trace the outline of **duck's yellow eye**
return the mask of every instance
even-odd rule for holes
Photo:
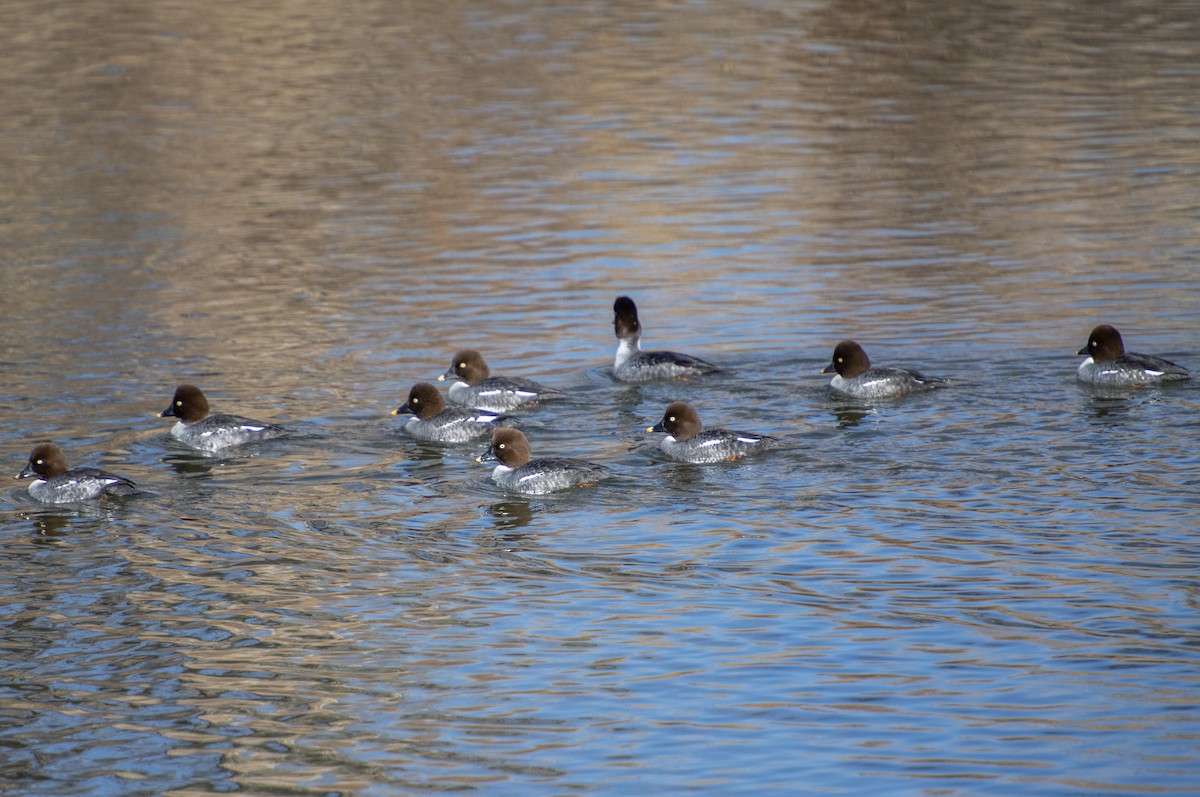
[[[838,363],[840,363],[844,362],[844,358],[840,357],[838,357],[837,360]]]
[[[182,400],[176,400],[175,402],[175,406],[182,406]]]
[[[37,460],[36,460],[35,464],[40,466],[44,464],[44,460],[43,459],[39,459]]]
[[[466,367],[466,363],[464,362],[460,362],[458,366],[460,368],[464,368]]]
[[[506,448],[506,444],[500,443],[502,444],[498,444],[497,449],[499,450],[503,450]]]
[[[676,417],[674,416],[670,416],[668,419],[669,422],[674,422],[676,419]]]

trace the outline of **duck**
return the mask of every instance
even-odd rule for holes
[[[33,478],[26,491],[39,502],[56,504],[71,503],[110,497],[123,497],[136,494],[138,490],[134,482],[126,478],[97,468],[85,467],[69,469],[62,449],[53,442],[44,442],[34,446],[29,456],[28,465],[13,478],[20,479]]]
[[[842,340],[835,347],[830,364],[821,370],[822,374],[836,372],[829,385],[832,390],[855,398],[872,399],[896,397],[915,392],[943,387],[948,384],[947,380],[926,375],[918,371],[895,367],[872,367],[870,360],[863,347],[853,340]]]
[[[1091,331],[1086,345],[1076,352],[1087,357],[1077,368],[1077,381],[1100,387],[1135,387],[1182,381],[1191,378],[1188,369],[1159,357],[1125,351],[1121,333],[1114,327],[1107,324],[1100,324]]]
[[[640,343],[641,329],[636,304],[629,296],[618,296],[614,303],[614,331],[619,343],[614,359],[613,376],[620,381],[635,384],[666,380],[679,380],[686,381],[713,374],[721,373],[722,369],[702,359],[686,354],[670,351],[642,351]]]
[[[203,392],[196,385],[182,384],[176,388],[170,405],[160,413],[158,417],[176,417],[178,421],[169,432],[171,437],[193,448],[208,452],[215,452],[249,443],[279,438],[288,434],[287,430],[280,426],[230,414],[211,414],[208,402]]]
[[[474,349],[464,349],[455,354],[449,370],[437,377],[438,381],[452,380],[448,390],[448,397],[453,402],[476,409],[493,412],[507,412],[530,407],[541,402],[565,398],[564,392],[525,378],[498,376],[491,376],[489,368],[481,353]]]
[[[443,443],[466,443],[490,436],[497,426],[509,424],[514,420],[507,416],[460,407],[447,407],[444,398],[434,385],[426,382],[419,382],[412,387],[404,404],[392,411],[392,415],[410,414],[414,416],[406,421],[404,428],[407,433],[418,440]]]
[[[660,450],[670,458],[680,462],[703,464],[732,461],[776,447],[779,443],[778,439],[764,435],[736,432],[723,429],[704,429],[697,410],[688,402],[676,401],[668,405],[661,420],[656,424],[647,428],[646,433],[667,433],[659,444]]]
[[[528,495],[544,495],[576,487],[591,486],[610,476],[610,471],[604,466],[581,459],[560,457],[531,459],[531,449],[526,437],[519,429],[501,428],[494,431],[489,449],[475,458],[477,462],[498,462],[491,475],[493,481],[506,491]]]

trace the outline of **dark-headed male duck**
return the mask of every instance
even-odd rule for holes
[[[671,351],[642,351],[640,346],[641,328],[635,303],[628,296],[619,296],[614,303],[614,331],[619,343],[614,360],[613,374],[616,379],[629,383],[642,383],[664,380],[688,380],[722,371],[719,367],[693,356]]]

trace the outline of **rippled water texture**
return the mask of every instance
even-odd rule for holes
[[[538,3],[387,2],[15,3],[0,24],[0,225],[3,320],[0,449],[14,475],[37,439],[59,441],[73,465],[101,466],[137,480],[144,496],[93,507],[39,507],[16,481],[0,490],[0,791],[23,795],[394,794],[466,789],[486,793],[1194,794],[1200,781],[1200,385],[1095,396],[1075,384],[1076,352],[1095,323],[1116,324],[1130,347],[1200,369],[1200,15],[1194,2],[962,2]],[[535,452],[604,461],[618,476],[600,488],[531,501],[499,494],[470,447],[444,449],[412,442],[390,415],[415,381],[435,378],[462,346],[479,347],[497,372],[532,377],[571,391],[526,420]],[[759,462],[699,468],[666,463],[644,431],[674,398],[693,402],[709,425],[778,435],[786,446]],[[201,384],[215,408],[289,425],[292,438],[210,459],[173,445],[158,413],[181,381]],[[733,373],[697,385],[624,387],[612,382],[612,299],[624,293],[639,301],[647,343],[709,358]],[[877,363],[913,366],[955,381],[949,390],[867,407],[833,399],[818,371],[842,337],[859,340]]]

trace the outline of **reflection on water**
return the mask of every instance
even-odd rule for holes
[[[1114,323],[1142,350],[1200,370],[1195,91],[1200,79],[1200,19],[1191,3],[872,2],[563,6],[309,1],[291,5],[15,5],[0,36],[5,75],[0,228],[5,246],[4,445],[15,474],[35,439],[69,443],[73,462],[126,473],[147,491],[136,502],[41,508],[14,482],[0,495],[6,587],[0,588],[0,785],[21,794],[401,793],[447,789],[509,793],[722,791],[1193,793],[1200,774],[1197,686],[1198,387],[1099,394],[1073,383],[1079,340],[1098,322]],[[437,377],[452,352],[470,345],[508,372],[569,389],[570,399],[537,409],[524,423],[538,453],[597,459],[618,475],[595,490],[531,500],[498,494],[474,449],[412,442],[388,414],[412,383]],[[281,422],[297,434],[259,449],[206,458],[177,447],[154,415],[178,382],[198,383],[220,409]],[[777,435],[786,446],[761,462],[703,468],[664,462],[643,430],[679,398],[716,424]],[[638,300],[647,347],[691,351],[733,372],[693,386],[612,384],[611,300],[620,293]],[[868,407],[831,396],[817,372],[842,337],[854,337],[876,356],[954,379],[954,388]]]
[[[529,499],[500,501],[487,507],[486,511],[494,520],[496,530],[504,532],[510,532],[528,526],[534,517],[534,509]]]

